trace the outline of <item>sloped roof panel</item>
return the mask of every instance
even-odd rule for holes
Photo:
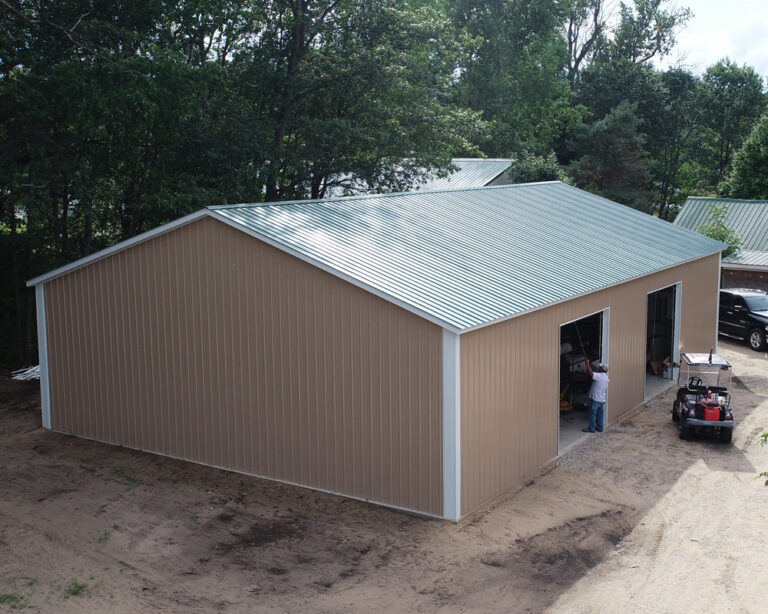
[[[724,264],[736,265],[748,267],[763,267],[768,268],[768,251],[762,251],[740,250],[740,251],[723,259]],[[737,266],[731,268],[739,268]]]
[[[457,171],[443,178],[436,178],[419,187],[419,191],[427,191],[451,189],[460,189],[482,187],[486,186],[507,170],[512,163],[512,159],[486,159],[458,158],[452,160],[452,164],[458,167]]]
[[[762,200],[745,200],[695,197],[688,197],[674,223],[684,228],[695,230],[698,226],[706,225],[712,206],[724,206],[727,211],[726,223],[728,227],[739,233],[743,242],[741,250],[768,252],[768,201]]]
[[[460,190],[376,195],[315,201],[211,207],[212,213],[303,258],[357,282],[452,329],[464,331],[560,302],[720,251],[724,246],[719,242],[559,182]]]

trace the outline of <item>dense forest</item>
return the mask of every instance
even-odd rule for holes
[[[763,78],[753,69],[724,59],[698,73],[681,67],[659,69],[692,14],[669,0],[152,0],[137,3],[119,0],[0,0],[0,266],[0,365],[17,366],[35,361],[34,295],[23,283],[29,278],[210,204],[316,198],[364,185],[376,191],[407,190],[427,172],[449,172],[452,156],[514,157],[514,182],[557,178],[669,220],[688,194],[768,198],[768,122]]]

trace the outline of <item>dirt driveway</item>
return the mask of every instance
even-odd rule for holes
[[[738,425],[732,446],[705,440],[680,442],[670,418],[672,389],[548,466],[536,478],[460,525],[418,518],[357,502],[45,431],[41,428],[36,386],[1,379],[0,390],[0,611],[23,608],[46,612],[360,612],[764,612],[768,576],[768,490],[756,476],[768,467],[768,449],[758,446],[757,434],[768,427],[768,357],[724,341],[720,348],[734,363],[739,380],[735,391]]]

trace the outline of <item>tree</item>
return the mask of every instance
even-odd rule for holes
[[[581,69],[605,41],[605,34],[608,29],[607,19],[606,0],[573,0],[567,15],[567,19],[563,27],[563,34],[567,48],[567,78],[572,85],[579,74]]]
[[[713,205],[710,208],[706,224],[698,226],[695,230],[699,233],[727,244],[728,248],[723,252],[723,256],[728,256],[738,251],[742,243],[740,234],[731,229],[727,225],[728,209],[722,205]]]
[[[488,138],[482,145],[483,152],[490,156],[508,156],[512,152],[525,150],[544,153],[550,150],[553,142],[577,117],[569,105],[569,85],[563,78],[563,67],[567,61],[561,31],[568,2],[543,2],[539,0],[499,0],[492,2],[477,0],[460,0],[449,4],[458,38],[468,42],[460,60],[456,90],[457,100],[469,109],[479,111],[488,125]]]
[[[649,138],[648,147],[653,160],[652,174],[655,205],[659,217],[666,220],[669,216],[670,204],[681,204],[686,196],[680,189],[682,168],[698,154],[698,143],[704,118],[699,105],[701,86],[696,77],[690,73],[679,69],[671,69],[661,75],[662,92],[661,105],[656,116],[657,121],[653,131],[653,138]]]
[[[511,183],[525,183],[556,180],[565,181],[568,179],[564,169],[559,163],[554,153],[552,152],[545,156],[541,156],[528,152],[523,152],[513,161],[507,173],[509,179]]]
[[[570,168],[575,185],[640,210],[648,210],[650,206],[650,196],[648,189],[650,166],[647,153],[644,148],[645,138],[641,131],[642,120],[636,115],[636,106],[623,101],[603,118],[590,124],[581,126],[574,134],[571,145],[576,157]]]
[[[768,115],[764,115],[758,122],[740,150],[736,153],[733,163],[733,168],[729,177],[721,186],[721,191],[723,195],[735,198],[760,199],[768,199]]]
[[[701,102],[705,115],[707,132],[704,136],[703,162],[706,166],[708,183],[714,188],[727,177],[734,154],[741,146],[757,120],[765,110],[766,99],[764,94],[762,77],[752,68],[745,65],[741,67],[726,58],[707,69],[703,77],[703,89]]]
[[[11,272],[0,285],[0,362],[18,364],[31,360],[34,343],[34,299],[23,280],[209,204],[321,196],[330,184],[354,173],[379,189],[405,189],[425,172],[448,167],[452,155],[476,152],[482,125],[476,113],[455,104],[455,69],[461,45],[453,40],[451,23],[431,2],[390,0],[186,0],[170,3],[159,0],[128,4],[120,0],[92,2],[27,0],[0,0],[0,253],[3,269]]]
[[[669,0],[633,0],[632,5],[621,2],[619,12],[619,24],[616,29],[611,52],[616,57],[621,57],[635,63],[642,63],[668,55],[674,46],[677,32],[693,16],[688,8],[664,8],[670,4]]]

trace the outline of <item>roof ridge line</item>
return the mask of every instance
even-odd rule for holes
[[[768,204],[768,199],[744,199],[734,198],[720,197],[698,196],[688,196],[686,200],[698,200],[703,201],[707,200],[718,201],[725,201],[733,203],[745,203],[764,204]]]
[[[283,201],[276,201],[205,206],[205,209],[214,210],[230,209],[248,207],[261,207],[284,206],[356,201],[374,198],[392,198],[413,195],[442,194],[460,192],[471,192],[485,190],[498,190],[549,184],[557,184],[568,185],[559,180],[544,181],[502,185],[431,190],[415,190],[387,193],[378,193],[318,199],[303,199]]]

